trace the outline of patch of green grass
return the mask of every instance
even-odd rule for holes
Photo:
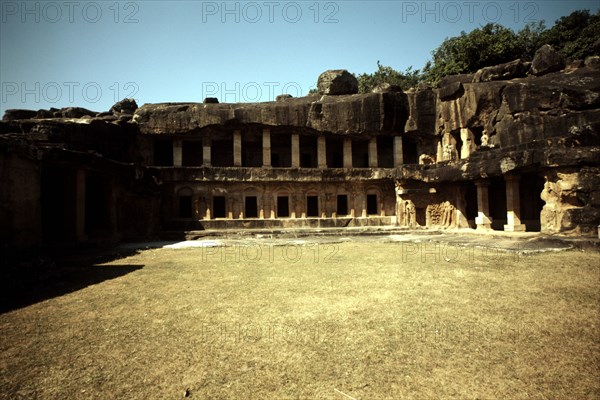
[[[144,265],[143,269],[0,316],[0,391],[2,398],[104,398],[159,399],[182,398],[187,387],[191,398],[301,399],[466,398],[600,398],[600,262],[599,253],[563,252],[525,256],[503,253],[485,256],[477,251],[459,258],[413,250],[400,243],[379,243],[374,241],[296,246],[273,246],[262,242],[230,248],[152,249],[104,265]]]

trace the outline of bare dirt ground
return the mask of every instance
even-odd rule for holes
[[[600,253],[593,251],[565,250],[562,244],[542,249],[526,240],[494,240],[412,238],[389,235],[359,238],[206,240],[193,242],[152,244],[164,247],[133,251],[145,246],[124,246],[132,254],[105,262],[104,258],[77,256],[61,264],[63,290],[49,292],[33,303],[0,314],[0,399],[176,399],[185,397],[203,399],[380,399],[395,398],[430,399],[448,398],[467,399],[600,399]]]

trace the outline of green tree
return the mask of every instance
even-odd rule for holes
[[[435,82],[447,75],[475,72],[479,69],[486,66],[495,65],[513,60],[522,56],[525,50],[521,39],[510,29],[498,24],[491,23],[467,33],[461,32],[460,36],[445,39],[437,49],[432,52],[433,60],[423,70],[426,80],[430,82]]]
[[[359,86],[359,93],[368,93],[378,86],[387,83],[391,85],[395,85],[405,89],[416,86],[422,78],[419,70],[413,70],[411,66],[406,69],[404,73],[396,70],[391,67],[381,65],[380,61],[377,61],[377,71],[370,74],[364,73],[356,76]]]
[[[542,35],[542,41],[551,45],[560,50],[567,59],[582,59],[588,56],[598,54],[593,45],[600,36],[600,9],[595,15],[591,15],[589,10],[578,10],[557,20],[554,26],[547,30]]]
[[[531,60],[538,49],[545,44],[543,37],[546,31],[545,23],[543,20],[536,23],[529,23],[517,33],[517,39],[519,43],[519,47],[523,50],[520,57],[524,60]]]

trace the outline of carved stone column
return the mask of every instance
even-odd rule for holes
[[[203,142],[202,147],[203,145],[202,152],[203,161],[202,165],[205,166],[210,167],[211,165],[211,143],[210,138],[203,138]]]
[[[181,167],[182,165],[182,141],[177,139],[173,140],[173,165],[176,167]]]
[[[402,137],[397,135],[394,139],[394,167],[398,167],[402,165],[403,163],[403,148]]]
[[[371,168],[377,168],[378,166],[378,162],[377,143],[377,139],[378,138],[374,137],[370,139],[369,144],[369,154],[368,152],[369,166]]]
[[[271,139],[270,130],[265,128],[263,131],[262,146],[263,144],[263,167],[270,167],[271,165]]]
[[[300,152],[299,135],[297,134],[292,134],[291,137],[291,167],[294,168],[299,168],[300,166]]]
[[[242,166],[242,143],[241,134],[240,130],[235,130],[233,133],[233,165],[238,167]]]
[[[490,217],[489,206],[489,190],[488,192],[489,181],[479,180],[475,182],[477,190],[477,202],[478,214],[475,220],[478,230],[487,230],[491,229],[492,218]]]
[[[343,167],[346,168],[352,168],[352,140],[349,138],[345,138],[343,142]]]
[[[520,213],[520,207],[519,176],[510,174],[511,175],[505,175],[506,189],[507,220],[507,224],[503,226],[505,231],[525,231],[527,227],[523,224],[521,224]]]
[[[327,168],[326,155],[326,140],[325,136],[321,135],[319,135],[317,139],[317,146],[318,164],[318,168],[323,169]]]

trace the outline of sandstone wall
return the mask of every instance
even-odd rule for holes
[[[545,204],[541,213],[542,230],[549,233],[568,232],[576,234],[588,234],[593,236],[597,234],[597,225],[596,221],[600,221],[600,167],[583,167],[579,168],[558,168],[548,171],[545,175],[546,182],[541,196]]]
[[[0,240],[2,246],[27,248],[26,247],[39,244],[41,240],[41,213],[40,172],[39,163],[35,160],[22,156],[17,153],[0,151],[0,198]]]

